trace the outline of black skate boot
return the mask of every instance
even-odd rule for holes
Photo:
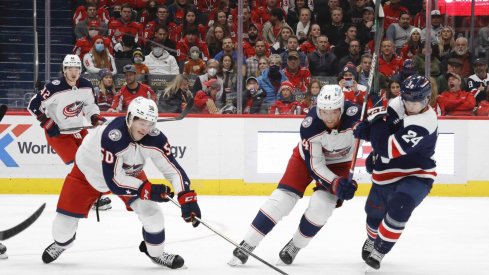
[[[279,253],[279,256],[283,263],[287,264],[288,265],[292,264],[296,256],[300,250],[301,248],[296,247],[293,242],[293,239],[291,239],[283,248]]]
[[[0,243],[0,259],[7,259],[8,257],[7,253],[6,255],[7,248],[6,246]]]
[[[184,260],[181,256],[164,252],[161,256],[155,257],[150,256],[148,252],[147,253],[147,248],[145,243],[146,242],[142,241],[139,247],[140,251],[145,253],[152,261],[153,263],[173,269],[177,269],[182,267],[184,264]]]
[[[365,262],[366,261],[368,257],[371,253],[373,249],[374,243],[374,241],[369,238],[367,238],[367,239],[364,243],[362,249],[362,258]]]
[[[242,249],[246,250],[247,251],[252,252],[256,247],[250,245],[243,240],[240,244],[240,248],[235,248],[233,251],[233,257],[228,263],[228,265],[232,266],[236,266],[239,264],[244,264],[247,262],[249,255],[241,250]]]
[[[46,248],[42,255],[42,261],[47,264],[52,262],[58,258],[64,251],[70,247],[71,247],[71,245],[63,247],[54,242]]]
[[[103,211],[104,211],[108,210],[112,208],[111,203],[111,199],[108,197],[101,197],[100,200],[96,201],[92,206],[92,210],[96,210],[98,204],[98,210]]]
[[[381,253],[375,249],[373,249],[366,261],[366,264],[371,267],[377,270],[380,268],[380,264],[382,260],[385,255]]]

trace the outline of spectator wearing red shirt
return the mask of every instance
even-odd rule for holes
[[[309,31],[307,35],[307,40],[302,43],[299,48],[301,52],[302,52],[307,55],[315,51],[317,46],[317,39],[321,34],[321,29],[319,24],[311,24]]]
[[[418,52],[418,51],[421,47],[422,42],[421,41],[421,31],[420,29],[415,27],[416,28],[411,29],[409,37],[406,43],[402,46],[401,51],[401,58],[404,60],[409,59],[413,59],[414,57]]]
[[[199,33],[197,29],[193,27],[186,30],[185,37],[179,40],[177,44],[177,62],[182,63],[189,59],[188,55],[189,51],[192,46],[197,46],[200,50],[203,56],[203,60],[205,61],[209,59],[209,51],[206,43],[198,38]]]
[[[474,97],[472,93],[465,91],[461,90],[461,79],[460,75],[453,73],[448,73],[448,80],[449,90],[441,93],[438,97],[436,101],[440,108],[442,116],[470,116],[474,115],[474,109],[476,106],[476,102]]]
[[[203,90],[199,90],[196,94],[194,100],[194,106],[198,111],[200,113],[214,114],[219,113],[219,109],[216,105],[218,93],[221,91],[221,84],[219,80],[215,79],[211,79],[203,83]]]
[[[409,13],[408,9],[401,5],[400,0],[389,0],[390,3],[383,6],[384,14],[385,17],[384,22],[384,28],[386,31],[388,27],[393,23],[399,23],[399,20],[401,13]]]
[[[417,13],[416,14],[413,20],[413,24],[412,25],[420,29],[424,29],[426,26],[426,0],[423,0],[422,3],[422,10]]]
[[[167,33],[172,32],[178,26],[173,22],[169,21],[168,18],[169,16],[168,7],[167,7],[163,5],[158,7],[157,12],[156,14],[157,18],[147,23],[144,29],[144,31],[143,36],[146,41],[149,40],[153,39],[158,27],[162,25],[165,26],[166,30]]]
[[[260,24],[263,25],[268,21],[270,20],[271,14],[272,16],[271,11],[275,8],[276,8],[282,12],[282,20],[285,15],[285,14],[282,8],[280,7],[279,0],[268,0],[264,1],[260,1],[263,3],[258,3],[252,4],[254,8],[253,7],[252,14],[252,21]]]
[[[93,42],[94,37],[99,37],[99,29],[100,25],[98,21],[90,21],[88,27],[88,35],[81,38],[77,40],[73,49],[73,54],[75,54],[79,56],[82,61],[84,56],[84,55],[90,51],[92,47],[94,40]],[[109,38],[105,37],[103,37],[104,42],[105,46],[109,49],[109,51],[112,55],[113,51],[113,50],[111,42]]]
[[[122,86],[118,93],[114,97],[112,105],[108,112],[126,112],[127,108],[131,101],[137,97],[141,96],[156,101],[156,94],[148,85],[141,83],[137,81],[137,76],[136,69],[133,65],[129,64],[124,66],[123,70],[126,82],[126,85]]]
[[[340,73],[341,78],[338,84],[342,89],[346,100],[358,105],[362,106],[367,91],[367,87],[358,83],[357,84],[358,73],[355,66],[351,63],[348,63],[343,69],[341,75]],[[373,104],[370,103],[368,107],[369,109]]]
[[[399,73],[401,68],[403,64],[402,59],[395,54],[394,49],[394,45],[392,41],[388,40],[384,40],[381,44],[381,54],[379,60],[379,72],[386,76],[390,78],[396,74]]]
[[[174,3],[168,6],[169,12],[169,20],[176,23],[177,25],[181,25],[183,22],[185,15],[185,11],[190,9],[195,10],[195,6],[191,3],[193,1],[189,0],[175,0]]]
[[[143,32],[141,24],[136,22],[131,19],[133,9],[128,4],[123,4],[121,10],[121,17],[109,23],[109,35],[114,45],[118,42],[120,42],[124,34],[129,34],[134,37],[134,41],[139,44],[143,43],[142,42],[142,34]]]
[[[109,22],[109,13],[105,6],[100,5],[100,7],[99,7],[94,3],[88,3],[84,6],[85,5],[78,6],[73,15],[73,25],[76,25],[81,22],[86,20],[87,18],[90,20],[96,19],[101,21],[105,23],[105,24]]]
[[[196,10],[186,10],[185,12],[184,19],[181,25],[179,25],[171,32],[170,33],[170,38],[175,41],[179,41],[185,35],[185,31],[189,28],[197,28],[198,32],[198,38],[203,41],[205,40],[207,32],[207,28],[204,25],[197,23],[197,15]]]
[[[88,36],[89,26],[90,22],[96,22],[98,23],[98,27],[99,33],[103,35],[107,35],[108,33],[107,29],[107,25],[104,21],[97,17],[96,6],[95,4],[87,4],[87,11],[83,19],[79,20],[77,24],[76,23],[74,31],[77,39],[87,36]]]
[[[289,81],[283,81],[279,89],[278,95],[278,99],[270,106],[269,114],[286,115],[295,114],[297,107],[300,104],[295,99],[292,92],[297,88]]]
[[[287,66],[283,70],[285,75],[295,88],[300,90],[303,93],[305,93],[311,77],[311,73],[307,68],[300,66],[300,59],[298,51],[288,51],[287,62]]]

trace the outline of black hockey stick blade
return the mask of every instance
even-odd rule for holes
[[[175,121],[183,119],[191,110],[193,106],[194,102],[193,98],[187,98],[187,104],[185,109],[176,117],[166,118],[158,119],[157,122]]]
[[[287,273],[273,265],[251,252],[241,248],[240,245],[235,242],[226,236],[215,229],[206,222],[200,218],[197,217],[193,217],[204,226],[219,236],[239,249],[244,253],[245,253],[266,265],[279,273],[284,275],[288,275]],[[178,207],[181,208],[181,206],[176,200],[171,197],[166,197],[174,204]],[[145,252],[142,249],[141,252]]]
[[[0,105],[0,121],[2,120],[6,113],[8,109],[7,105]]]
[[[39,218],[45,208],[46,204],[47,203],[43,203],[32,215],[25,220],[19,224],[9,229],[2,231],[0,231],[0,241],[6,240],[18,234],[27,228],[31,225]]]

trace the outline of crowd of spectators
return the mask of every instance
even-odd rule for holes
[[[194,113],[236,113],[238,96],[242,97],[243,113],[282,114],[304,114],[315,105],[315,99],[325,79],[341,86],[347,100],[362,104],[365,93],[369,92],[368,84],[375,31],[373,1],[366,0],[243,0],[243,37],[237,35],[238,15],[237,0],[85,0],[74,8],[73,24],[76,40],[73,50],[83,61],[85,73],[98,76],[96,91],[99,104],[103,111],[124,111],[132,97],[142,95],[157,101],[160,112],[182,112],[190,97],[194,98]],[[489,51],[489,43],[480,46],[477,55],[470,51],[467,38],[456,35],[452,27],[443,25],[442,14],[436,8],[431,11],[431,26],[426,26],[426,0],[404,1],[403,0],[382,1],[385,15],[384,33],[378,62],[381,88],[370,97],[368,106],[386,105],[390,99],[399,95],[399,83],[412,74],[425,75],[426,55],[430,61],[430,74],[434,89],[432,103],[439,115],[489,115],[488,67],[485,53]],[[155,76],[173,76],[164,87],[155,87],[147,80]],[[242,75],[237,75],[238,51],[242,51]],[[482,28],[479,35],[489,37],[489,28]],[[431,39],[426,39],[426,29],[430,27]],[[242,39],[242,48],[237,49],[238,39]],[[244,86],[238,88],[239,77]]]

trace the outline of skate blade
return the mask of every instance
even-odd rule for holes
[[[233,256],[233,257],[230,261],[229,260],[227,264],[232,267],[235,267],[243,265],[243,263],[238,258]]]

